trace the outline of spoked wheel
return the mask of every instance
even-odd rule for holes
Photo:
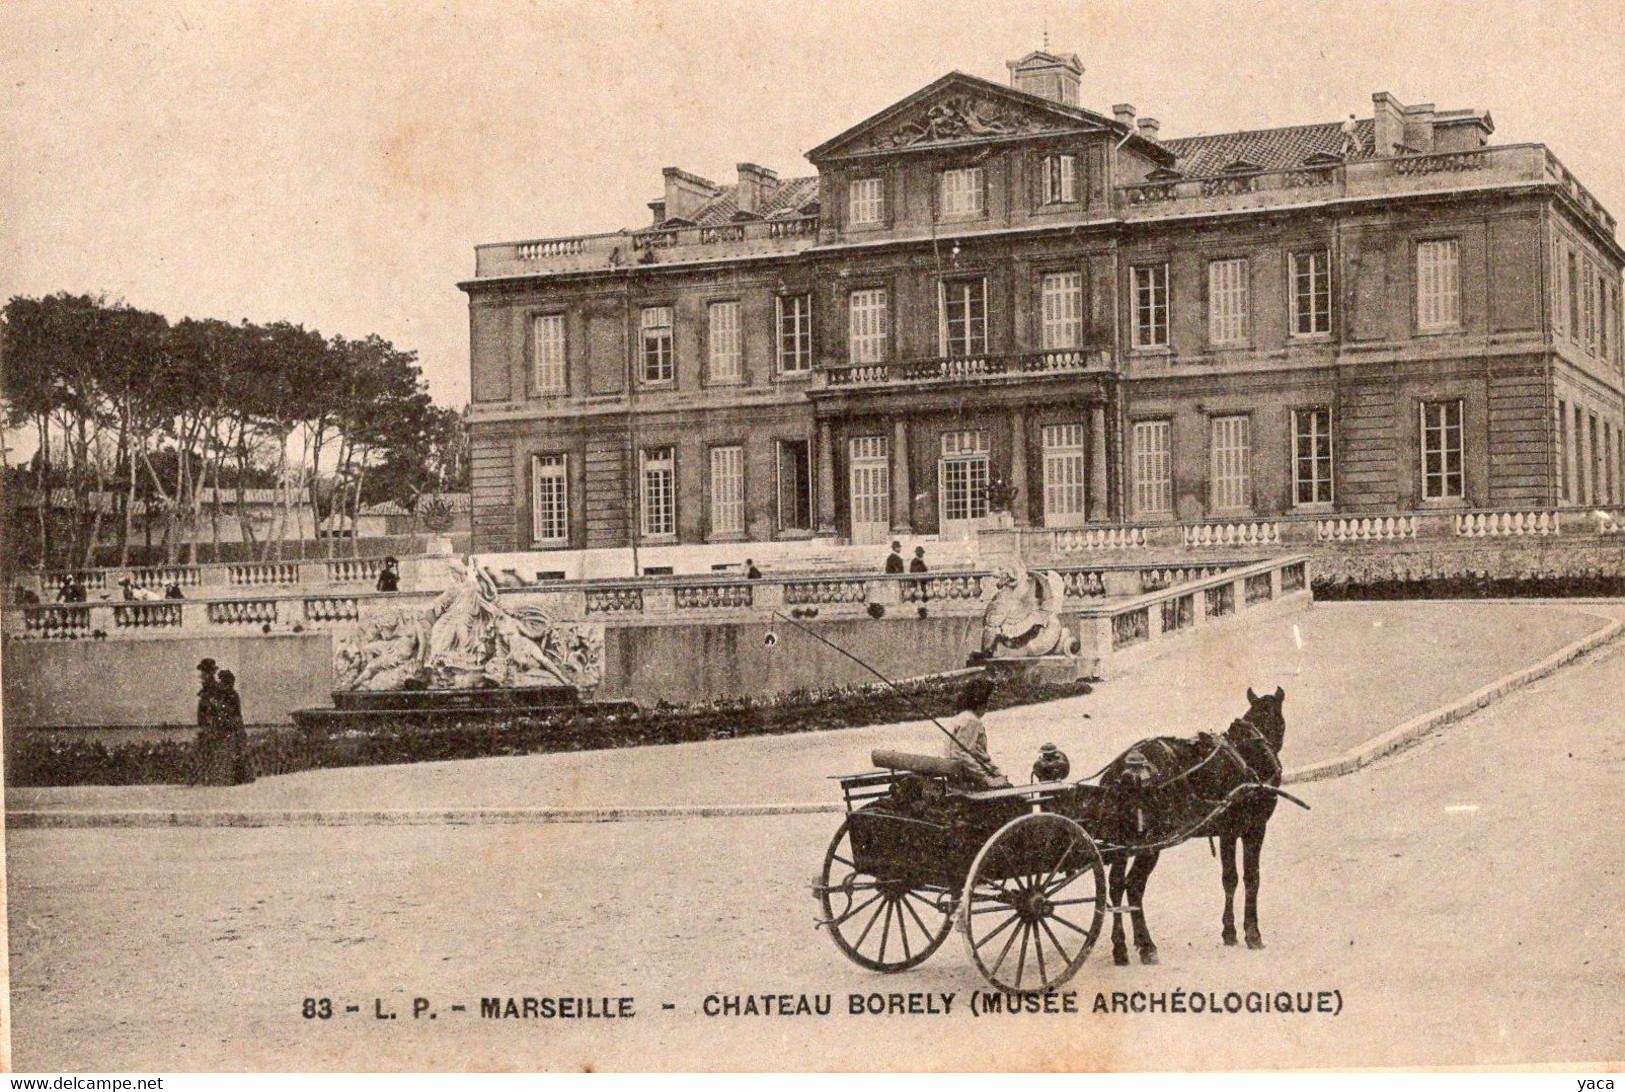
[[[848,823],[844,820],[827,850],[817,891],[826,924],[835,943],[854,963],[886,974],[905,970],[921,964],[941,946],[952,929],[956,904],[952,891],[911,886],[906,880],[879,877],[857,870]]]
[[[970,870],[959,910],[967,947],[976,966],[990,983],[1010,993],[1035,993],[1053,989],[1069,981],[1086,960],[1100,933],[1106,912],[1107,888],[1103,863],[1096,843],[1079,824],[1061,815],[1040,812],[1020,816],[999,829],[981,848]]]

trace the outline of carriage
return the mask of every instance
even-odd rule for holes
[[[951,760],[876,750],[872,771],[839,777],[848,811],[829,846],[813,890],[832,940],[851,961],[872,970],[893,974],[919,965],[934,955],[957,925],[974,965],[990,984],[1011,994],[1055,990],[1076,975],[1098,940],[1108,914],[1139,914],[1116,883],[1108,899],[1107,869],[1185,841],[1221,832],[1229,819],[1279,795],[1279,764],[1264,774],[1241,755],[1248,742],[1229,733],[1188,740],[1145,739],[1090,778],[975,790],[959,786]],[[1245,720],[1231,729],[1257,734]]]

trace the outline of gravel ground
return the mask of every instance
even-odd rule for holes
[[[1246,709],[1244,690],[1286,688],[1291,726],[1283,756],[1288,768],[1333,756],[1403,721],[1533,662],[1599,627],[1603,622],[1577,608],[1512,603],[1318,604],[1312,611],[1239,629],[1209,633],[1172,654],[1145,661],[1088,696],[994,713],[987,717],[992,755],[1007,772],[1024,779],[1042,742],[1054,741],[1071,756],[1076,777],[1098,768],[1135,740],[1153,734],[1187,735],[1221,728]],[[9,790],[8,809],[75,808],[206,810],[589,806],[799,802],[837,799],[827,775],[867,768],[871,748],[940,751],[937,729],[920,723],[797,735],[628,749],[396,766],[334,769],[270,778],[242,787],[139,786]]]
[[[1115,969],[1098,953],[1075,981],[1083,1013],[975,1019],[964,1010],[979,981],[956,936],[923,968],[882,978],[847,963],[818,929],[806,887],[834,825],[833,815],[619,824],[464,827],[12,831],[9,837],[14,1062],[20,1070],[579,1068],[1266,1068],[1558,1063],[1581,1069],[1625,1058],[1618,794],[1625,768],[1625,651],[1619,643],[1358,774],[1302,787],[1315,811],[1280,808],[1264,855],[1263,952],[1220,946],[1218,868],[1200,843],[1167,854],[1146,897],[1163,964]],[[1096,991],[1340,991],[1341,1015],[1098,1015],[1088,1012]],[[487,1020],[449,1007],[507,995],[635,996],[633,1020]],[[829,992],[831,1017],[727,1018],[702,1014],[709,993]],[[847,995],[890,991],[955,994],[952,1014],[884,1019],[846,1015]],[[1414,650],[1394,667],[1390,690],[1431,672],[1430,658]],[[301,1018],[303,998],[333,998],[338,1014],[326,1021]],[[411,997],[427,996],[437,1018],[411,1019]],[[1303,733],[1307,712],[1288,703],[1290,731]],[[1401,715],[1386,706],[1368,718],[1387,728]],[[400,1017],[376,1020],[375,1003]]]

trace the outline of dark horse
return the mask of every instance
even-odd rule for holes
[[[1123,910],[1125,895],[1141,963],[1157,963],[1157,948],[1146,925],[1143,900],[1148,881],[1162,850],[1189,838],[1208,837],[1218,841],[1225,895],[1222,938],[1226,945],[1237,944],[1233,902],[1237,885],[1236,842],[1241,842],[1245,891],[1244,933],[1249,949],[1264,948],[1257,917],[1260,856],[1267,825],[1277,805],[1277,794],[1247,785],[1280,786],[1282,771],[1278,756],[1285,736],[1284,689],[1275,692],[1261,697],[1248,690],[1249,711],[1218,736],[1205,733],[1192,740],[1161,736],[1141,742],[1112,762],[1100,777],[1102,812],[1098,837],[1129,850],[1114,857],[1109,877],[1109,898],[1115,910]],[[1113,958],[1119,966],[1129,963],[1121,912],[1113,913]]]

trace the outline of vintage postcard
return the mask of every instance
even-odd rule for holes
[[[11,1069],[22,1072],[1562,1069],[1599,1076],[1625,1063],[1619,851],[1625,747],[1625,359],[1621,304],[1625,65],[1614,2],[1103,3],[267,0],[89,5],[22,0],[0,7],[0,349],[3,380],[5,863]]]

